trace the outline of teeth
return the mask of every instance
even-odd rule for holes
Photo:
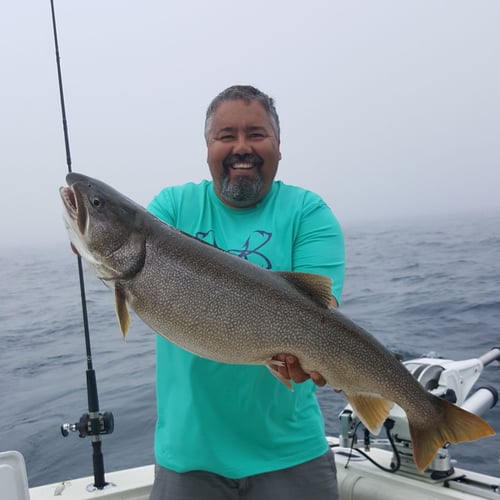
[[[251,163],[236,163],[232,165],[233,170],[234,169],[249,169],[253,168],[253,164]]]
[[[68,209],[72,214],[76,214],[77,212],[77,207],[76,202],[75,195],[72,189],[70,188],[64,187],[60,189],[60,192],[62,196],[66,206]]]

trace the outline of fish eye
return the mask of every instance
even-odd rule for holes
[[[96,208],[98,208],[102,206],[103,204],[99,198],[97,197],[95,197],[91,199],[91,204]]]

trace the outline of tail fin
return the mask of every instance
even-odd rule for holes
[[[495,432],[489,424],[481,418],[441,398],[435,398],[434,404],[438,406],[439,413],[441,414],[441,419],[423,427],[412,424],[411,420],[409,423],[413,449],[413,455],[417,468],[421,471],[425,470],[431,463],[438,449],[442,447],[445,443],[457,443],[465,441],[473,441],[488,436],[494,435]]]

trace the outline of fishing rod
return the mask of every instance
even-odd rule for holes
[[[93,367],[86,298],[82,261],[81,257],[77,254],[77,260],[80,288],[87,364],[86,377],[88,408],[88,413],[84,413],[76,424],[62,424],[61,431],[63,436],[67,437],[70,431],[74,432],[78,431],[81,438],[91,436],[93,452],[93,462],[94,482],[93,486],[97,489],[102,489],[108,484],[105,480],[104,463],[100,434],[112,434],[114,427],[114,420],[111,412],[100,412],[99,405],[96,375]],[[55,12],[54,0],[50,0],[56,60],[61,111],[68,173],[72,172],[72,165],[64,96],[62,78]]]

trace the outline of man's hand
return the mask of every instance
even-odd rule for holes
[[[309,374],[302,369],[298,360],[295,356],[287,354],[279,354],[281,355],[274,356],[273,359],[283,362],[285,366],[277,366],[273,368],[280,373],[285,379],[292,380],[297,383],[301,383],[309,379],[311,379],[317,386],[322,387],[327,383],[320,373],[314,371]]]

